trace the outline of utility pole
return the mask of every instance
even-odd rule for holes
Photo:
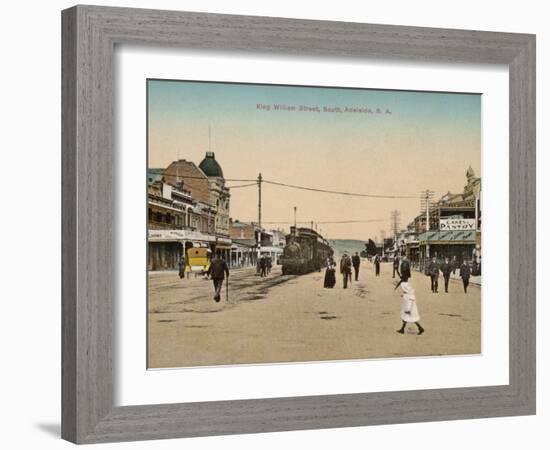
[[[262,194],[262,190],[261,192],[262,186],[262,176],[260,172],[257,179],[258,181],[258,225],[261,230],[261,221],[262,217],[261,210],[262,202],[261,204]]]
[[[391,224],[391,228],[394,235],[395,236],[397,235],[399,231],[400,221],[400,212],[397,210],[393,210],[390,214]]]
[[[313,232],[313,227],[314,223],[312,219],[311,224],[311,229]]]
[[[261,257],[261,240],[262,226],[261,222],[262,218],[261,211],[261,194],[262,180],[262,176],[260,172],[257,179],[258,181],[258,226],[257,251],[257,261],[259,262]],[[259,264],[257,266],[257,270],[259,273]]]
[[[391,224],[391,228],[393,233],[394,247],[396,254],[397,252],[397,236],[399,232],[400,220],[400,212],[397,210],[393,210],[390,214]]]
[[[295,226],[291,227],[291,236],[292,242],[295,242],[296,240],[297,228],[297,218],[296,220],[297,212],[297,207],[295,206],[293,207],[294,215],[294,225]]]
[[[425,212],[426,220],[426,231],[430,231],[430,218],[429,214],[433,196],[435,192],[428,189],[421,192],[421,214]],[[426,244],[426,256],[425,254],[426,259],[430,257],[430,249],[429,244]]]

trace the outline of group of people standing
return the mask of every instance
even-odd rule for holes
[[[260,274],[261,277],[265,277],[269,274],[270,274],[272,267],[272,258],[268,256],[262,255],[258,261],[259,270]]]
[[[340,261],[340,272],[343,277],[343,288],[347,290],[348,284],[352,283],[352,266],[353,268],[355,281],[358,281],[359,272],[361,260],[358,251],[351,258],[345,251]],[[337,264],[332,254],[327,259],[325,265],[325,269],[324,288],[333,288],[336,283],[336,270]]]
[[[455,273],[456,269],[456,264],[450,263],[449,258],[445,258],[443,263],[439,263],[436,257],[433,257],[427,269],[427,275],[429,275],[431,280],[431,289],[432,293],[438,293],[438,285],[440,272],[443,274],[444,280],[445,293],[448,293],[448,289],[451,273]],[[464,260],[459,268],[459,275],[463,282],[464,292],[466,295],[471,274],[471,269],[467,262]]]

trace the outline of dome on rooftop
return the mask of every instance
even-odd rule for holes
[[[215,159],[215,152],[206,152],[205,158],[203,159],[199,165],[199,167],[204,173],[208,177],[218,177],[223,178],[223,172],[221,167]]]

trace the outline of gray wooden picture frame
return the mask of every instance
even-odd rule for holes
[[[259,17],[89,6],[76,6],[62,12],[62,426],[62,438],[77,443],[88,443],[280,431],[535,414],[535,110],[535,35]],[[113,56],[116,44],[126,43],[197,49],[358,58],[385,58],[423,61],[504,64],[509,68],[510,271],[509,278],[509,384],[497,386],[261,399],[115,407],[113,400],[113,343],[115,279],[113,210],[115,206],[114,179],[114,97]]]

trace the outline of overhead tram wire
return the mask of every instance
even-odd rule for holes
[[[418,199],[418,196],[396,195],[371,194],[340,191],[303,186],[263,179],[261,183],[265,183],[277,186],[286,187],[294,189],[304,190],[314,192],[324,193],[356,197],[378,198],[385,199]],[[256,186],[258,185],[258,179],[230,179],[228,178],[224,181],[231,182],[240,182],[249,183],[249,184],[233,186],[227,186],[230,188],[236,188]],[[204,179],[203,177],[189,176],[184,175],[180,178],[195,179]],[[161,175],[175,177],[179,175],[176,174],[167,173]]]
[[[245,184],[243,185],[227,186],[229,189],[242,188],[246,187],[257,186],[257,182],[253,182],[255,183]]]
[[[382,222],[386,219],[370,219],[368,220],[354,220],[332,221],[314,221],[314,223],[319,225],[334,224],[342,224],[359,223],[363,223]],[[294,224],[294,222],[282,221],[263,221],[264,224],[276,224],[283,225]],[[304,221],[302,222],[297,222],[297,224],[310,224],[312,221]]]
[[[200,179],[202,180],[208,177],[204,176],[204,177],[200,176],[182,175],[171,173],[161,173],[160,176],[181,177],[179,178],[186,179]],[[254,179],[230,179],[228,178],[224,181],[231,182],[254,182],[254,186],[257,182],[258,181]]]
[[[340,195],[359,197],[379,198],[390,199],[416,199],[419,197],[417,196],[389,195],[375,194],[351,193],[353,192],[336,191],[325,189],[315,188],[284,183],[281,183],[269,180],[264,179],[263,182],[268,184],[296,189],[305,190],[315,192],[326,193]]]

